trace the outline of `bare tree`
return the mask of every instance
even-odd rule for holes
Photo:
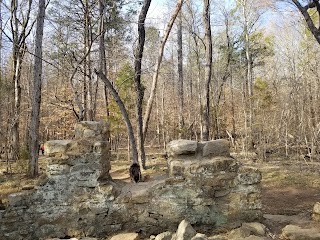
[[[183,0],[178,0],[174,11],[166,27],[163,38],[162,39],[160,44],[157,62],[155,66],[155,69],[152,81],[152,87],[151,85],[150,95],[147,104],[146,109],[143,120],[143,136],[145,140],[146,136],[152,108],[154,99],[155,97],[156,89],[158,81],[159,72],[163,56],[164,50],[165,45],[170,33],[175,20],[182,6],[183,2]]]
[[[141,83],[141,69],[143,53],[144,46],[145,40],[145,21],[148,10],[150,6],[151,0],[145,0],[140,12],[138,22],[138,44],[136,48],[135,57],[135,76],[136,98],[136,112],[138,125],[137,128],[137,138],[138,146],[139,160],[143,169],[146,169],[145,161],[144,138],[143,127],[142,110],[142,106],[144,94],[144,88]]]
[[[205,48],[206,46],[205,55],[205,82],[203,91],[202,106],[202,116],[203,123],[202,136],[202,140],[207,141],[209,140],[209,127],[210,121],[209,117],[210,105],[210,95],[209,97],[210,91],[211,74],[212,70],[212,41],[211,34],[210,11],[210,0],[204,0],[203,19],[204,26],[205,30]]]
[[[193,45],[191,42],[189,44],[193,46],[194,57],[190,59],[190,65],[189,70],[193,64],[194,59],[195,57],[195,63],[196,73],[195,73],[197,81],[196,82],[196,88],[190,93],[197,95],[197,110],[199,113],[194,116],[192,123],[189,128],[194,130],[193,136],[194,134],[197,140],[198,138],[202,139],[203,120],[202,109],[202,101],[203,97],[202,87],[202,81],[203,73],[201,65],[201,61],[202,49],[205,48],[205,44],[203,40],[200,36],[200,30],[197,22],[197,15],[195,10],[191,2],[187,2],[188,16],[190,16],[186,22],[189,26],[188,31],[191,35],[193,41]],[[199,125],[200,135],[194,126],[194,125]],[[192,82],[190,85],[192,91]]]
[[[223,59],[224,64],[223,67],[221,76],[217,76],[218,79],[217,84],[215,93],[214,91],[215,96],[214,111],[214,122],[215,122],[214,126],[215,130],[214,129],[215,138],[219,138],[221,134],[220,129],[220,123],[219,118],[221,117],[220,114],[220,103],[222,98],[224,87],[228,79],[231,79],[231,67],[230,67],[233,54],[234,44],[234,43],[230,35],[230,17],[231,19],[230,13],[225,9],[224,8],[223,13],[225,28],[225,37],[226,41],[225,46],[223,49],[223,54],[226,55]],[[232,101],[232,108],[234,108],[234,104]],[[235,129],[234,125],[232,129]],[[231,90],[232,92],[232,87]]]
[[[99,56],[100,62],[99,60],[100,65],[99,68],[102,73],[106,76],[107,76],[107,63],[106,54],[105,43],[104,45],[106,31],[105,16],[105,12],[106,4],[105,0],[99,0],[99,31],[99,47],[100,45],[99,53],[100,55]],[[104,85],[104,98],[106,106],[106,110],[107,116],[109,116],[108,97],[108,91],[106,85]]]
[[[139,137],[138,135],[139,147],[143,146],[142,147],[142,151],[144,151],[143,145],[142,120],[142,108],[143,92],[143,88],[141,84],[141,63],[143,54],[143,50],[145,38],[145,33],[144,24],[145,20],[151,1],[152,0],[145,0],[140,13],[138,25],[139,41],[136,51],[135,68],[135,79],[137,95],[137,102],[136,106],[137,110],[138,125],[138,129]],[[95,72],[105,84],[111,93],[121,111],[123,117],[127,127],[129,139],[131,147],[132,155],[132,166],[139,166],[139,157],[135,138],[132,125],[129,117],[128,112],[122,100],[110,81],[102,71],[104,63],[100,62],[100,70]],[[100,61],[103,61],[105,54],[105,48],[104,44],[103,37],[101,37],[99,44]],[[100,31],[104,29],[101,27]],[[142,165],[144,168],[145,166],[143,163]],[[100,34],[104,34],[101,31]]]
[[[177,42],[178,64],[178,82],[177,86],[178,90],[178,95],[179,115],[179,138],[183,138],[184,124],[184,91],[183,72],[183,68],[182,41],[182,15],[181,10],[179,16],[178,21]]]
[[[29,174],[32,178],[38,176],[38,168],[39,146],[39,138],[40,106],[41,102],[42,68],[42,45],[44,24],[45,10],[46,6],[45,5],[45,0],[39,0],[39,7],[37,19],[35,47],[34,64],[32,96],[32,107],[31,114],[30,133],[31,137],[30,152],[31,158],[29,162]]]
[[[12,63],[13,69],[12,80],[14,88],[14,94],[13,115],[11,119],[11,137],[13,153],[13,157],[17,159],[20,151],[19,122],[20,124],[21,98],[21,72],[22,62],[24,57],[27,50],[26,39],[30,34],[35,21],[31,22],[30,18],[32,7],[32,0],[28,0],[28,3],[24,15],[23,13],[20,20],[19,17],[19,4],[18,0],[11,0],[11,10],[10,25],[11,29],[12,37],[7,36],[13,44],[12,51]]]
[[[249,14],[249,3],[245,0],[237,0],[241,7],[243,22],[243,28],[244,40],[245,52],[246,72],[243,87],[243,98],[245,109],[244,107],[245,121],[245,139],[244,147],[247,152],[253,141],[252,134],[253,118],[252,101],[252,97],[253,91],[252,93],[253,83],[253,64],[251,56],[251,50],[249,22],[248,16]]]

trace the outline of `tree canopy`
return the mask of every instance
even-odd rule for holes
[[[320,5],[318,0],[308,1],[289,0],[267,1],[242,0],[232,1],[207,1],[193,0],[179,1],[73,0],[45,2],[46,12],[44,21],[41,62],[43,66],[40,71],[37,67],[37,36],[36,31],[39,3],[31,0],[1,1],[0,73],[0,147],[7,150],[7,159],[17,159],[30,151],[30,139],[32,128],[33,107],[39,102],[39,136],[33,136],[33,152],[36,142],[42,143],[50,139],[72,138],[72,124],[86,120],[106,120],[110,122],[112,130],[110,141],[114,151],[136,144],[140,164],[145,165],[144,146],[165,147],[170,140],[181,137],[198,140],[225,138],[231,139],[235,150],[256,151],[264,157],[270,148],[284,155],[301,153],[310,147],[315,154],[318,150],[320,113],[318,56],[320,39],[319,24]],[[41,96],[31,101],[37,84]],[[36,78],[40,72],[41,89]]]

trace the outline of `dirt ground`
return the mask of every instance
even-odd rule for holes
[[[262,173],[262,197],[263,209],[265,214],[294,215],[302,213],[311,212],[315,203],[320,201],[320,162],[307,163],[303,161],[295,160],[282,160],[280,161],[273,161],[257,164],[257,166]]]
[[[275,158],[264,162],[260,162],[249,160],[245,160],[236,157],[242,164],[251,165],[258,168],[262,173],[262,195],[263,211],[266,216],[272,215],[278,215],[295,216],[298,218],[310,217],[313,207],[316,202],[320,202],[320,162],[306,162],[302,159],[283,159]],[[12,164],[13,173],[6,173],[6,162],[0,162],[0,208],[1,202],[5,204],[7,200],[7,195],[13,192],[20,191],[29,185],[37,184],[37,179],[31,179],[27,178],[24,172],[27,167],[27,162],[22,160]],[[145,178],[155,178],[158,176],[166,174],[166,159],[152,156],[147,162],[148,168],[143,174]],[[112,167],[111,172],[113,179],[121,179],[128,182],[130,181],[128,173],[129,164],[128,160],[114,160],[110,163]],[[271,222],[266,219],[264,223],[273,232],[278,233],[288,222],[283,222],[283,225],[277,223]],[[41,156],[39,161],[40,165],[40,173],[44,175],[46,162],[45,157]]]

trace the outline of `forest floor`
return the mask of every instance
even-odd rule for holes
[[[306,162],[302,159],[278,158],[272,158],[266,161],[262,162],[254,160],[246,160],[235,155],[235,156],[241,163],[256,167],[262,172],[262,200],[264,216],[266,216],[264,224],[275,234],[279,234],[284,226],[291,223],[289,219],[273,221],[272,216],[284,215],[289,217],[293,217],[292,222],[310,218],[314,204],[320,201],[320,162]],[[0,161],[0,209],[1,207],[1,202],[6,203],[8,194],[23,190],[26,186],[35,185],[38,179],[29,179],[24,172],[27,168],[27,160],[21,160],[11,164],[12,173],[7,173],[7,164]],[[166,174],[167,168],[166,160],[156,155],[151,155],[147,161],[148,169],[142,173],[146,179],[151,178]],[[121,179],[126,182],[130,181],[128,170],[130,163],[128,160],[113,160],[111,163],[111,175],[113,179]],[[46,159],[42,155],[39,160],[40,170],[40,174],[45,174]]]

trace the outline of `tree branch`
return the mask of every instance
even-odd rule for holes
[[[110,81],[106,76],[105,74],[100,71],[97,71],[95,68],[94,71],[99,78],[103,81],[113,97],[117,104],[122,114],[124,120],[127,126],[128,132],[129,137],[132,149],[132,159],[133,163],[139,164],[138,160],[138,156],[137,147],[131,122],[130,121],[128,113],[125,106],[118,93],[115,89]]]
[[[299,1],[297,0],[292,0],[292,1],[296,6],[303,16],[306,22],[309,29],[316,39],[319,44],[320,44],[320,32],[318,28],[315,25],[313,21],[308,12],[308,10],[313,3],[316,7],[315,2],[319,2],[318,1],[314,1],[311,3],[310,3],[303,7]]]

